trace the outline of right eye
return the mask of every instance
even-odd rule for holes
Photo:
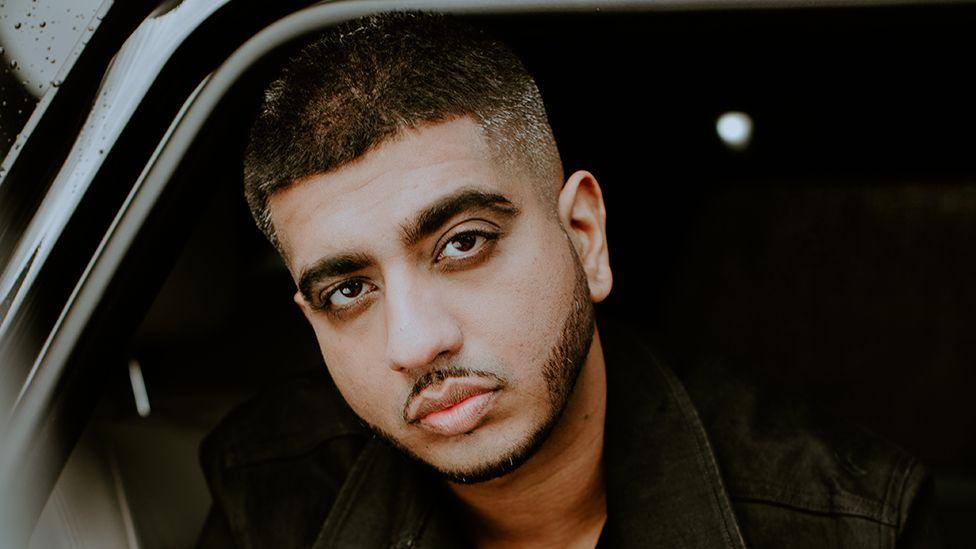
[[[328,309],[342,309],[350,306],[364,295],[374,290],[375,286],[363,280],[351,280],[342,283],[325,294],[323,300],[323,306]]]

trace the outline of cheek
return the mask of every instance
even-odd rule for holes
[[[398,385],[395,372],[385,366],[381,356],[373,354],[376,350],[383,348],[367,338],[355,340],[349,336],[339,335],[321,326],[313,325],[328,370],[338,389],[349,405],[358,415],[371,424],[389,429],[391,415],[400,413],[405,394]]]
[[[485,351],[505,357],[507,363],[516,367],[521,363],[537,364],[547,359],[561,329],[575,281],[575,273],[567,240],[561,230],[544,225],[529,226],[513,234],[505,241],[497,259],[490,268],[459,290],[464,296],[466,344],[482,340],[490,347]]]

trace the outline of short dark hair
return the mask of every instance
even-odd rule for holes
[[[429,13],[402,11],[373,15],[337,25],[314,39],[286,62],[277,78],[267,87],[258,117],[252,126],[244,157],[245,198],[260,229],[281,252],[270,217],[268,203],[269,196],[311,175],[332,171],[358,158],[407,129],[470,115],[481,127],[495,159],[529,168],[533,183],[553,198],[563,178],[562,166],[538,87],[516,55],[502,43],[451,17]]]

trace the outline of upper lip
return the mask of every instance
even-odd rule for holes
[[[463,378],[448,378],[439,384],[427,388],[409,402],[406,408],[404,417],[408,423],[418,422],[428,415],[451,407],[475,395],[496,390],[498,386],[496,381],[486,378],[467,377]]]

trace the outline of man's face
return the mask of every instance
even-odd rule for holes
[[[313,176],[271,197],[271,217],[300,291],[295,297],[313,327],[332,378],[352,409],[373,428],[408,453],[454,479],[466,481],[490,479],[520,465],[543,440],[564,407],[588,351],[593,333],[592,307],[585,277],[565,231],[527,176],[511,176],[493,161],[478,125],[467,117],[411,130],[336,171]]]

